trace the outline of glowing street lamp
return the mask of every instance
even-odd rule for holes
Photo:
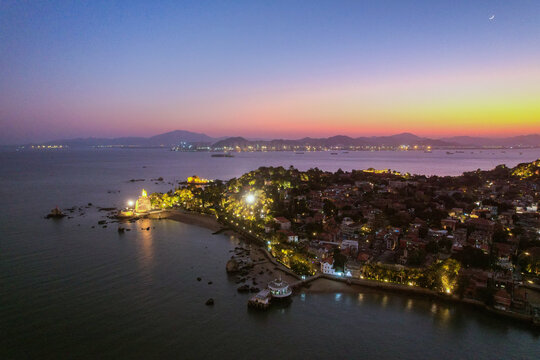
[[[246,203],[249,204],[253,204],[255,201],[255,195],[251,193],[248,193],[245,198]]]
[[[134,201],[132,200],[128,200],[127,203],[128,207],[133,207],[134,203]]]

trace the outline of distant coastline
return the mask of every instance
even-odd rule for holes
[[[289,151],[338,150],[370,150],[374,149],[391,150],[405,147],[410,150],[439,149],[523,148],[529,148],[540,147],[540,134],[528,134],[516,136],[496,138],[489,137],[454,136],[438,138],[418,136],[408,132],[385,136],[367,136],[355,137],[344,135],[338,135],[318,138],[308,137],[296,139],[250,139],[240,136],[218,137],[212,137],[202,133],[198,133],[182,130],[177,130],[149,137],[87,138],[57,139],[52,141],[32,142],[12,146],[20,149],[53,148],[70,148],[93,147],[103,148],[112,147],[135,148],[172,148],[178,151]]]

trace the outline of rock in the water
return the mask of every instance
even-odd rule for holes
[[[241,293],[244,292],[249,292],[250,290],[250,286],[246,284],[247,285],[243,285],[238,288],[237,287],[237,291]]]
[[[228,261],[226,265],[226,271],[229,273],[233,273],[238,271],[239,269],[239,265],[237,261],[233,259],[232,259]]]
[[[197,281],[201,281],[202,280],[201,277],[197,277]]]
[[[205,304],[209,306],[214,305],[214,300],[213,298],[209,298],[206,302]]]

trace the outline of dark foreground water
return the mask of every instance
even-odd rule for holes
[[[399,295],[366,291],[359,294],[306,294],[297,296],[289,307],[263,313],[251,312],[246,309],[247,296],[236,293],[236,285],[224,272],[225,263],[238,240],[221,235],[212,235],[209,230],[171,221],[142,221],[131,225],[132,231],[119,236],[115,223],[103,228],[96,223],[103,216],[94,206],[123,206],[128,198],[134,199],[143,186],[150,191],[166,190],[172,185],[151,183],[150,178],[164,177],[166,182],[196,174],[207,177],[227,179],[262,165],[293,165],[303,169],[315,166],[328,170],[375,167],[430,174],[453,174],[478,168],[490,168],[499,163],[515,164],[540,158],[540,151],[486,151],[474,154],[416,153],[352,153],[335,156],[325,153],[298,155],[288,153],[242,154],[234,158],[212,158],[207,154],[189,154],[155,150],[96,150],[90,151],[26,153],[0,153],[0,351],[0,358],[212,358],[239,359],[268,358],[463,359],[539,359],[540,334],[518,324],[469,308]],[[83,215],[77,210],[74,218],[55,221],[41,218],[55,205],[62,207],[83,206]],[[216,300],[215,306],[208,307],[203,304],[210,296]],[[145,178],[146,182],[128,183],[131,178]],[[84,208],[89,201],[94,207]],[[150,226],[150,231],[140,230]]]

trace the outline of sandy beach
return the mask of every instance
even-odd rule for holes
[[[158,213],[148,215],[148,218],[153,219],[168,219],[199,226],[209,229],[215,232],[223,228],[222,224],[219,224],[214,216],[189,212],[182,210],[165,210]]]

